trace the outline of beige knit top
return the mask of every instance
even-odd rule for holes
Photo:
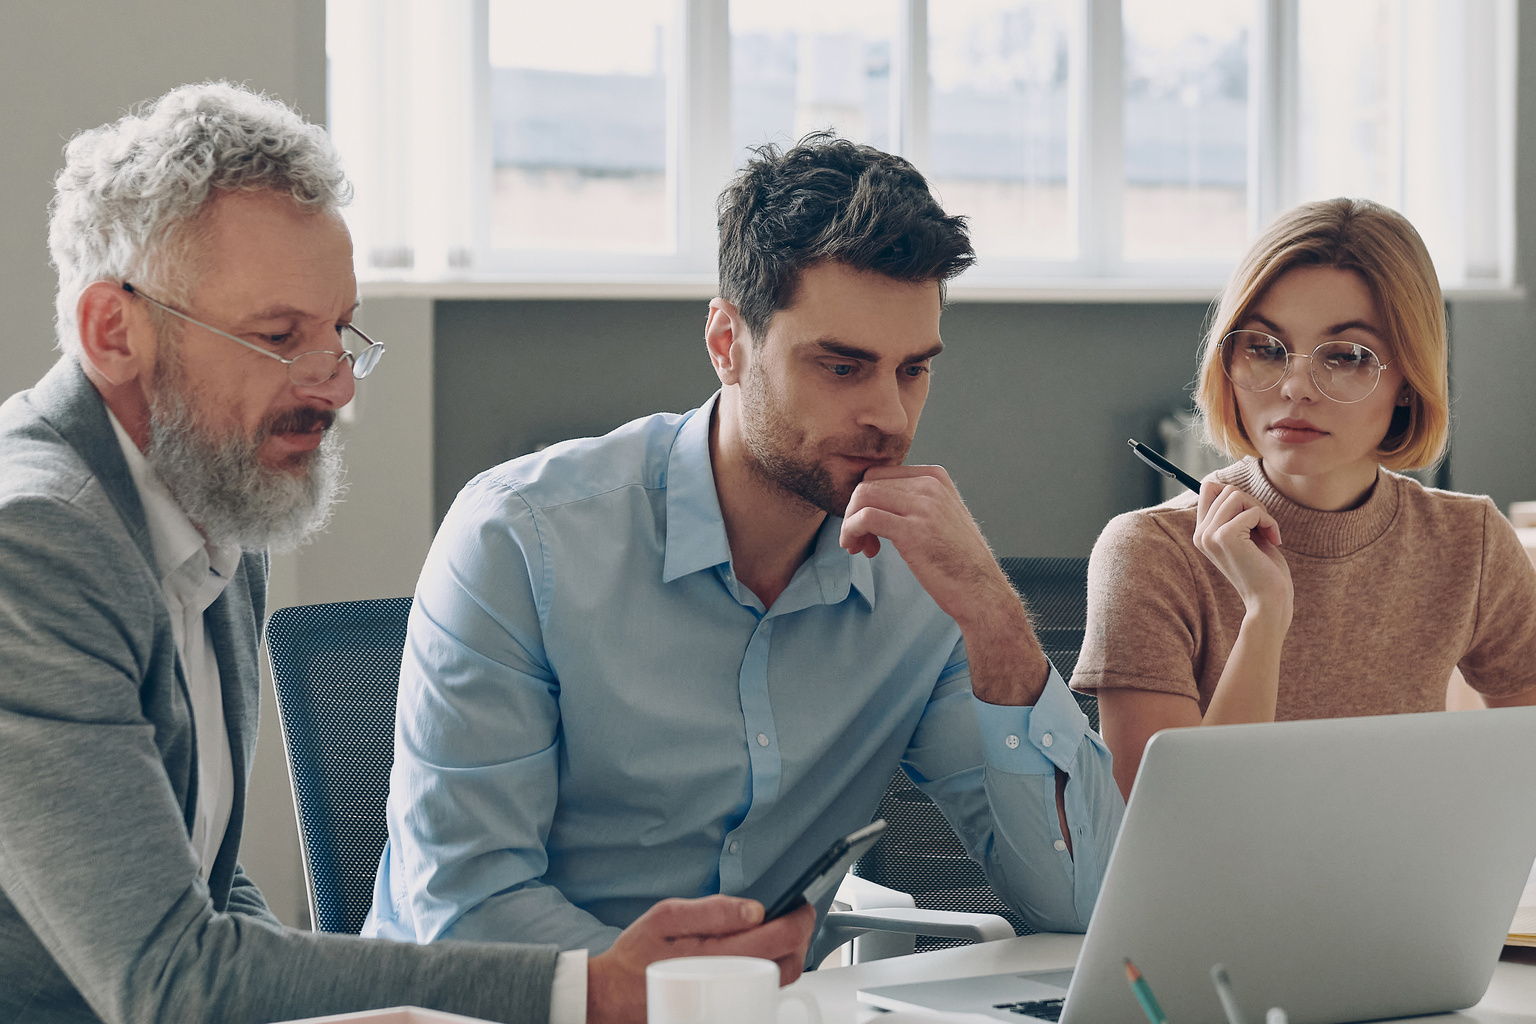
[[[1457,665],[1473,689],[1504,698],[1536,687],[1536,571],[1512,528],[1489,498],[1425,488],[1414,480],[1382,469],[1366,502],[1350,511],[1322,512],[1296,504],[1271,487],[1258,462],[1250,458],[1215,474],[1256,496],[1277,520],[1294,587],[1294,617],[1281,654],[1277,720],[1444,710],[1447,679]],[[1071,685],[1088,693],[1113,686],[1195,696],[1204,714],[1238,634],[1245,608],[1235,588],[1193,544],[1195,495],[1187,493],[1164,504],[1117,516],[1101,533],[1090,560],[1086,639]]]

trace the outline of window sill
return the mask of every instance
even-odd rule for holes
[[[379,279],[359,281],[361,294],[364,299],[415,298],[438,300],[707,300],[718,294],[713,276],[683,275],[629,276],[605,277],[527,277],[439,279]],[[1107,278],[1040,279],[1028,284],[958,281],[949,288],[949,300],[954,303],[1142,304],[1209,303],[1216,299],[1224,282],[1197,279]],[[1443,293],[1449,302],[1522,301],[1527,297],[1523,284],[1446,286]]]

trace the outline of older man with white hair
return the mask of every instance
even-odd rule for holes
[[[416,946],[284,929],[237,862],[258,709],[257,647],[264,620],[268,548],[294,545],[325,522],[340,483],[340,448],[329,427],[384,350],[350,323],[358,303],[349,236],[338,214],[349,189],[325,134],[279,102],[221,82],[178,88],[137,113],[74,138],[57,181],[48,242],[59,275],[57,318],[61,359],[39,384],[0,405],[0,1022],[271,1021],[408,1002],[518,1023],[643,1020],[645,964],[659,957],[718,952],[770,957],[797,975],[812,927],[806,912],[763,925],[757,902],[724,897],[663,903],[600,956],[491,942]]]

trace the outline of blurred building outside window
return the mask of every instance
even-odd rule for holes
[[[1147,0],[1123,0],[1125,181],[1123,255],[1127,261],[1236,261],[1248,242],[1247,180],[1249,51],[1256,5],[1225,0],[1184,0],[1176,4]]]
[[[1069,177],[1074,130],[1070,122],[1073,42],[1079,6],[1076,0],[944,0],[928,4],[929,135],[924,169],[946,206],[968,215],[976,247],[986,260],[1072,261],[1078,256],[1078,232]]]
[[[652,253],[669,251],[675,246],[667,143],[669,42],[676,34],[672,0],[561,0],[490,0],[488,15],[492,169],[489,244],[492,249],[580,250]]]

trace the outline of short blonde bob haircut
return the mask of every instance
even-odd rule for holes
[[[1232,384],[1223,370],[1221,339],[1241,327],[1269,287],[1286,272],[1298,266],[1333,267],[1358,273],[1372,293],[1391,346],[1387,359],[1399,368],[1410,391],[1409,404],[1396,408],[1388,431],[1377,448],[1379,463],[1390,469],[1411,469],[1434,464],[1445,451],[1449,421],[1447,330],[1442,295],[1432,261],[1417,231],[1402,214],[1369,200],[1341,198],[1300,205],[1280,215],[1251,247],[1221,295],[1204,342],[1195,398],[1212,445],[1234,458],[1258,454],[1239,417]]]

